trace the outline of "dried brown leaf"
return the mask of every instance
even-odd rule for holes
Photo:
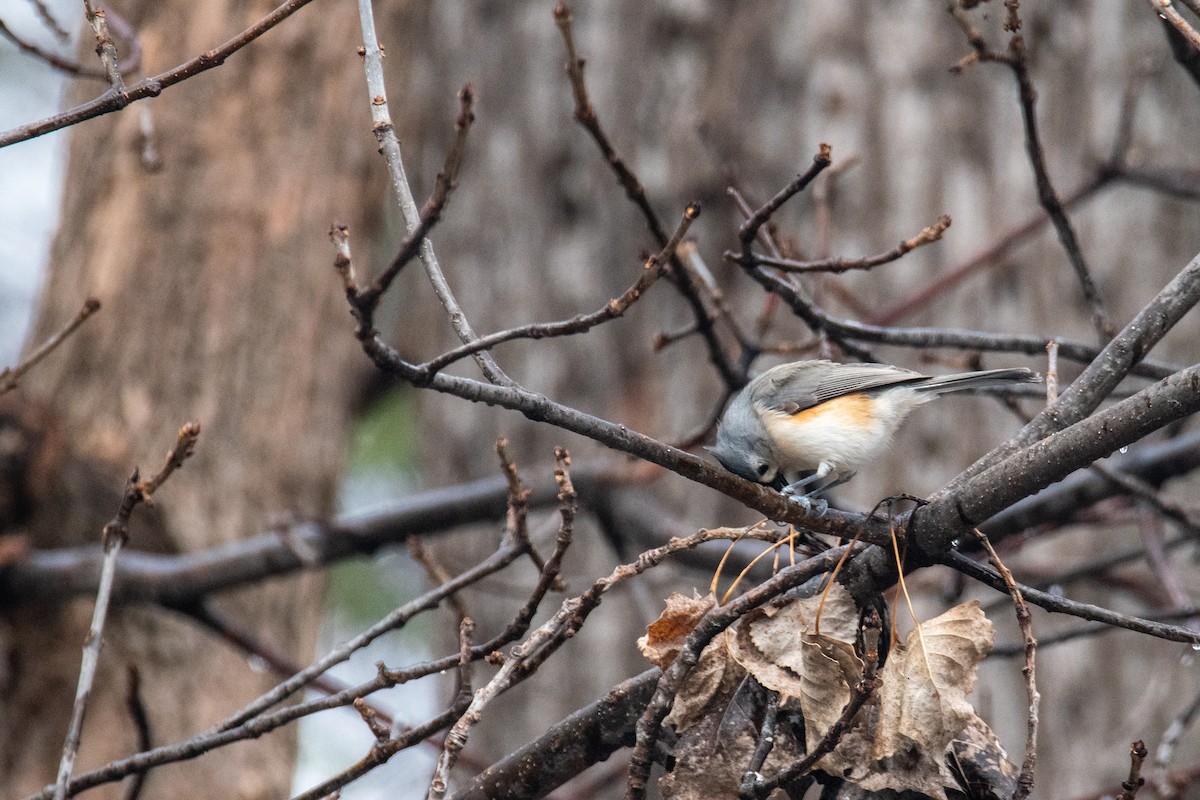
[[[949,765],[957,783],[970,797],[982,800],[1007,800],[1013,796],[1017,786],[1019,769],[1009,758],[995,733],[977,715],[961,734],[952,741]]]
[[[863,664],[851,644],[822,635],[808,634],[803,637],[801,648],[803,667],[801,682],[800,704],[804,715],[809,740],[814,743],[822,738],[840,717],[844,708],[851,700],[852,688],[862,676]]]
[[[729,639],[731,656],[764,686],[778,692],[783,700],[798,698],[817,687],[806,688],[806,683],[821,683],[821,678],[805,677],[806,661],[804,640],[814,632],[820,596],[792,601],[782,606],[769,606],[744,616]],[[858,611],[849,593],[839,584],[834,584],[828,594],[820,618],[822,635],[814,641],[817,647],[831,647],[830,657],[839,662],[841,657],[833,652],[853,654],[853,645],[857,635]],[[821,669],[825,666],[818,661],[815,668]]]
[[[834,752],[821,762],[823,768],[869,790],[912,790],[937,798],[945,798],[944,786],[956,784],[945,764],[947,748],[979,719],[965,697],[973,688],[977,667],[994,642],[994,629],[975,601],[969,601],[920,626],[907,637],[904,647],[893,650],[882,672],[877,699],[863,709],[855,725]]]
[[[664,800],[736,800],[741,779],[751,760],[760,732],[763,708],[753,700],[755,693],[762,694],[762,689],[748,690],[746,682],[739,678],[725,681],[713,698],[707,713],[693,726],[681,733],[673,749],[675,767],[660,780],[659,789]],[[778,724],[775,729],[774,745],[762,772],[773,774],[801,756],[800,747],[788,725]],[[745,676],[732,661],[728,677]]]
[[[665,722],[673,726],[678,731],[684,731],[694,726],[702,718],[712,713],[716,695],[724,685],[731,683],[735,686],[743,679],[745,672],[729,658],[726,642],[730,631],[724,631],[705,647],[696,666],[691,670],[681,684]]]
[[[646,635],[638,639],[638,646],[643,655],[662,670],[668,668],[680,651],[684,641],[704,615],[717,606],[717,600],[711,592],[704,597],[694,596],[690,598],[677,592],[666,599],[666,607],[658,619],[648,626]]]
[[[692,727],[709,712],[714,697],[723,684],[732,681],[735,687],[745,673],[735,665],[730,673],[726,641],[729,632],[725,630],[705,647],[696,665],[682,682],[673,702],[672,709],[665,721],[681,732]],[[674,661],[685,641],[705,614],[717,605],[717,600],[711,593],[704,597],[694,596],[690,598],[680,593],[674,593],[666,600],[666,607],[660,617],[648,626],[646,635],[637,640],[639,649],[651,662],[665,670]]]

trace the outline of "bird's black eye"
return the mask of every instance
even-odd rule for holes
[[[765,477],[769,470],[769,465],[765,463],[759,463],[756,468],[756,472],[759,478]]]

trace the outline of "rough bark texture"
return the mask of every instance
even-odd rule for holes
[[[299,15],[220,68],[147,104],[158,133],[163,170],[150,174],[138,163],[138,109],[92,121],[73,131],[62,218],[34,341],[61,325],[89,293],[102,301],[103,311],[26,382],[27,393],[55,413],[65,445],[95,463],[95,474],[72,485],[57,484],[29,526],[36,546],[95,541],[134,465],[154,472],[183,421],[197,420],[204,426],[196,456],[156,496],[158,515],[136,513],[132,547],[171,552],[193,550],[261,531],[277,518],[330,513],[358,360],[341,298],[330,275],[329,223],[336,217],[357,228],[365,216],[362,192],[375,165],[364,102],[360,63],[353,51],[358,21],[353,2],[334,1]],[[116,607],[108,628],[97,689],[86,720],[78,769],[85,770],[137,750],[126,703],[126,667],[136,666],[155,743],[174,741],[205,729],[275,682],[185,617],[160,610]],[[3,633],[5,668],[0,699],[0,797],[19,797],[52,781],[62,747],[91,601],[26,609],[7,619]],[[259,798],[286,796],[291,781],[293,738],[288,733],[150,774],[145,796]],[[271,2],[209,0],[202,3],[123,2],[120,12],[140,30],[147,68],[157,70],[204,51],[271,9]],[[309,658],[316,630],[320,580],[301,577],[217,599],[218,608],[269,644],[298,658]],[[119,797],[119,786],[96,791],[98,797]]]

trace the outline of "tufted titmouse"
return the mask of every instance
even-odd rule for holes
[[[718,425],[716,445],[708,449],[727,470],[752,481],[773,486],[823,513],[825,501],[811,502],[806,498],[849,480],[858,466],[874,459],[886,449],[899,425],[913,409],[943,393],[1001,385],[1040,381],[1039,375],[1026,369],[1000,369],[931,377],[884,364],[839,364],[822,359],[781,364],[758,376],[733,398]],[[798,489],[812,487],[800,497]]]

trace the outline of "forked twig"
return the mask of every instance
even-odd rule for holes
[[[128,536],[128,523],[134,508],[140,503],[149,503],[154,492],[193,452],[200,430],[199,423],[192,422],[184,425],[179,431],[176,444],[169,453],[162,469],[149,479],[141,481],[136,468],[127,484],[125,494],[116,514],[105,526],[102,532],[102,542],[105,556],[91,626],[83,648],[83,656],[72,715],[64,745],[53,795],[54,800],[61,800],[65,798],[81,740],[82,727],[98,664],[109,602],[111,597],[117,557]]]
[[[938,241],[951,224],[950,215],[942,215],[935,223],[922,229],[916,236],[901,242],[895,247],[885,253],[853,259],[849,258],[830,258],[813,261],[804,261],[766,256],[754,256],[754,260],[759,264],[775,268],[787,272],[822,272],[835,274],[855,270],[868,270],[897,260],[918,247]]]
[[[395,127],[390,117],[382,64],[383,52],[377,38],[371,0],[359,0],[358,5],[364,45],[362,50],[373,123],[372,129],[388,167],[393,191],[405,222],[412,245],[417,246],[417,254],[425,268],[426,274],[449,319],[451,326],[464,344],[472,342],[477,338],[447,282],[432,245],[424,235],[421,212],[417,206],[406,175]],[[493,384],[512,386],[512,382],[485,350],[472,354],[482,374]],[[460,128],[459,139],[466,131]]]

